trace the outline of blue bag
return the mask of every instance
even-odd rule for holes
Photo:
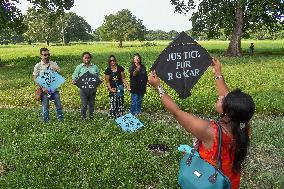
[[[219,170],[221,166],[221,157],[222,135],[222,129],[218,124],[218,147],[217,166],[215,167],[210,164],[204,160],[200,157],[194,154],[196,150],[195,148],[192,148],[191,152],[186,154],[180,162],[180,167],[179,172],[178,183],[182,189],[230,189],[231,185],[230,180]]]
[[[124,95],[124,90],[125,90],[123,85],[118,85],[117,88],[117,96],[121,96],[120,97]]]

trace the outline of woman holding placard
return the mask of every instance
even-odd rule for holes
[[[105,81],[109,91],[110,103],[110,116],[114,118],[116,118],[122,116],[124,112],[124,89],[126,86],[127,90],[130,90],[129,86],[125,78],[124,68],[121,66],[117,64],[117,61],[114,55],[110,55],[108,59],[108,63],[109,65],[107,69],[105,71]]]
[[[83,52],[82,55],[82,62],[84,63],[79,64],[75,69],[72,75],[72,82],[73,84],[77,84],[77,80],[81,77],[83,77],[87,72],[99,78],[99,73],[100,73],[99,69],[96,64],[91,64],[92,56],[90,52]],[[81,109],[81,115],[82,119],[85,119],[86,117],[87,108],[89,107],[89,115],[90,119],[93,119],[94,111],[94,103],[96,95],[97,89],[98,88],[87,88],[89,89],[80,88]]]
[[[221,65],[218,59],[213,59],[212,68],[215,76],[218,99],[215,106],[216,111],[220,114],[221,118],[217,121],[210,121],[199,118],[187,112],[182,111],[171,98],[166,93],[162,87],[160,81],[155,72],[152,72],[149,76],[149,83],[158,90],[161,100],[165,107],[186,130],[199,140],[198,151],[202,159],[215,166],[216,164],[218,133],[218,124],[222,129],[221,137],[222,135],[221,158],[221,170],[230,180],[232,189],[236,189],[239,187],[242,164],[246,156],[250,140],[249,135],[250,131],[249,122],[253,115],[255,110],[255,105],[253,100],[250,95],[242,92],[238,88],[230,93],[221,72]]]

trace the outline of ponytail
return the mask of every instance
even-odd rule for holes
[[[235,153],[234,152],[233,172],[241,172],[241,166],[247,154],[248,149],[250,141],[249,135],[250,129],[248,123],[252,117],[255,111],[255,105],[253,100],[251,96],[245,93],[241,92],[240,88],[228,93],[227,96],[223,99],[222,106],[224,114],[228,116],[230,120],[230,124],[233,137],[235,141],[235,144],[233,149]]]
[[[235,140],[235,149],[233,167],[233,171],[236,172],[240,172],[241,170],[241,166],[247,154],[248,148],[250,143],[249,132],[249,125],[248,123],[244,123],[244,128],[242,128],[240,127],[240,123],[238,123],[231,121],[231,123],[232,133]],[[242,122],[241,124],[243,124]]]

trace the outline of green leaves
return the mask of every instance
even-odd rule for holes
[[[120,42],[119,43],[119,47],[122,47],[122,41],[131,40],[144,40],[146,31],[146,27],[143,25],[142,20],[136,18],[129,10],[125,9],[122,10],[117,12],[115,15],[111,14],[107,16],[105,16],[104,22],[102,26],[98,28],[99,35],[101,40],[106,41],[112,40]]]
[[[0,6],[0,33],[3,28],[5,30],[9,29],[18,31],[18,32],[22,33],[27,29],[26,24],[22,21],[24,21],[24,17],[21,12],[17,7],[16,4],[20,1],[18,0],[0,0]],[[51,11],[52,12],[64,12],[64,10],[68,10],[73,6],[74,2],[74,0],[26,0],[32,3],[35,7],[40,8]]]

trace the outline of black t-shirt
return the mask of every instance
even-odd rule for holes
[[[118,85],[122,85],[123,84],[122,77],[121,73],[124,72],[124,68],[122,66],[118,65],[117,66],[117,70],[116,72],[112,72],[111,68],[109,67],[105,70],[104,74],[107,75],[109,75],[109,80],[111,88],[117,88]]]
[[[147,74],[147,73],[146,69],[144,65],[141,65],[141,69],[140,70],[136,76],[133,75],[133,73],[136,68],[135,64],[131,64],[130,69],[129,67],[130,79],[130,83],[131,93],[140,94],[145,94],[146,92],[146,87],[148,79]]]

